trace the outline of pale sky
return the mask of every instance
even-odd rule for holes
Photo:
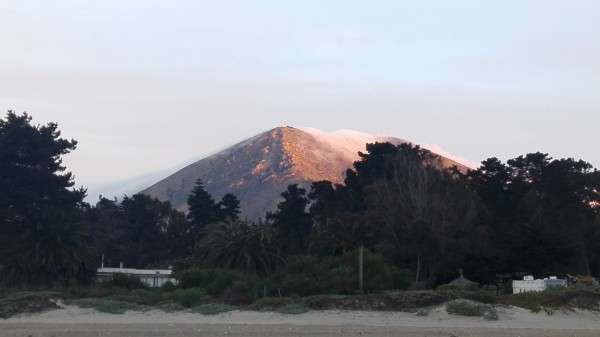
[[[1,0],[0,5],[0,110],[28,111],[36,123],[57,122],[64,137],[77,139],[79,148],[64,158],[68,169],[74,173],[77,185],[95,189],[102,185],[160,171],[166,176],[174,167],[215,152],[244,139],[277,126],[312,127],[326,131],[346,129],[401,138],[442,148],[453,155],[475,163],[494,156],[504,160],[531,152],[543,151],[555,158],[574,157],[600,167],[600,1],[480,1],[353,1],[349,0],[253,1],[152,1],[148,0],[54,1]]]

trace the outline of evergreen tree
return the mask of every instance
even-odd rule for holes
[[[74,184],[72,175],[62,164],[61,156],[69,153],[76,148],[77,141],[62,139],[56,123],[39,126],[31,125],[31,117],[25,113],[18,115],[9,111],[5,119],[0,119],[0,260],[5,272],[12,280],[36,283],[59,281],[66,282],[71,279],[78,278],[82,281],[89,281],[89,276],[95,265],[95,256],[91,242],[91,234],[82,214],[83,202],[86,191],[71,189]]]
[[[314,225],[317,236],[322,231],[327,229],[329,226],[332,218],[339,206],[339,197],[338,199],[339,191],[337,194],[333,184],[329,181],[320,181],[311,183],[311,192],[307,195],[311,203],[309,208],[309,212],[315,223]]]
[[[437,278],[444,278],[444,274],[457,268],[468,248],[472,247],[469,236],[476,231],[473,225],[477,212],[477,199],[475,193],[467,188],[466,183],[449,170],[443,169],[430,152],[408,144],[403,144],[397,147],[397,152],[377,162],[385,167],[378,177],[373,176],[363,180],[372,182],[364,187],[365,197],[365,221],[378,237],[383,238],[396,245],[406,258],[413,261],[409,264],[414,268],[416,280],[433,284]]]
[[[484,161],[479,169],[468,174],[470,182],[479,195],[485,206],[486,220],[494,230],[494,246],[496,254],[493,260],[498,272],[504,273],[520,271],[544,275],[566,272],[577,274],[590,274],[598,269],[596,244],[593,239],[597,230],[596,217],[600,187],[590,164],[580,160],[568,159],[554,160],[546,154],[537,152],[511,159],[505,164],[494,158]]]
[[[152,266],[162,265],[174,259],[186,257],[191,255],[194,243],[189,234],[189,224],[186,220],[184,214],[172,209],[170,202],[163,202],[146,195],[137,194],[130,197],[125,196],[121,203],[102,198],[90,212],[91,218],[95,225],[94,237],[98,251],[104,258],[104,266],[117,266],[121,262],[130,267],[141,268]]]
[[[199,238],[201,231],[209,224],[215,223],[219,221],[219,208],[210,194],[205,190],[201,179],[198,179],[188,199],[189,212],[187,218],[191,225],[191,229],[190,233],[195,241]]]
[[[240,202],[234,194],[228,193],[222,197],[221,201],[218,202],[216,206],[218,210],[218,217],[220,221],[224,221],[227,219],[238,220],[240,212],[240,205],[239,207]]]
[[[98,253],[105,267],[113,267],[118,266],[120,262],[131,263],[126,259],[130,254],[130,250],[127,228],[125,224],[125,219],[121,205],[117,202],[116,197],[113,201],[101,196],[95,207],[91,208],[88,214],[90,221],[94,224],[93,231],[94,242]]]
[[[271,222],[281,243],[283,252],[287,254],[305,254],[307,250],[309,242],[309,237],[312,226],[312,220],[310,215],[306,210],[309,201],[306,195],[306,190],[300,187],[296,184],[292,184],[280,195],[285,199],[279,203],[276,212],[267,214],[267,220]]]

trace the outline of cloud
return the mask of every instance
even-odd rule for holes
[[[350,130],[339,130],[331,132],[327,132],[314,128],[309,127],[301,129],[320,141],[329,144],[334,148],[343,149],[348,154],[349,158],[354,158],[354,160],[358,160],[357,152],[359,151],[364,152],[366,143],[384,142],[390,138],[390,137],[398,139],[401,141],[407,141],[393,136],[374,135],[363,132]],[[445,150],[441,147],[436,145],[426,144],[421,143],[420,146],[440,155],[446,157],[471,168],[476,168],[480,165],[464,158],[452,154]],[[418,144],[413,142],[411,143]]]

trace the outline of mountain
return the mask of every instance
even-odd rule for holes
[[[386,142],[397,144],[407,142],[399,138],[370,135],[353,131],[340,131],[333,133],[328,133],[315,129],[302,130],[291,127],[279,127],[260,134],[234,145],[227,149],[189,165],[146,189],[140,192],[172,203],[173,207],[185,211],[187,207],[187,199],[193,188],[197,179],[201,178],[205,188],[218,202],[225,193],[234,193],[240,201],[241,215],[251,221],[265,216],[266,211],[274,210],[281,199],[280,194],[291,184],[299,184],[308,190],[312,181],[328,180],[337,183],[343,183],[345,171],[352,166],[353,162],[359,159],[358,151],[365,152],[365,143]],[[469,168],[448,158],[442,157],[443,164],[448,167],[456,165],[463,171]]]

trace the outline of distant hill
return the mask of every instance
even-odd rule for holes
[[[337,183],[343,183],[345,171],[359,158],[358,151],[365,152],[365,143],[386,142],[397,144],[407,142],[399,138],[375,136],[353,131],[339,131],[335,133],[327,133],[314,129],[301,130],[291,127],[279,127],[260,134],[234,145],[227,149],[189,165],[140,192],[172,203],[173,207],[183,211],[187,211],[187,199],[197,179],[201,178],[207,191],[218,201],[225,193],[234,193],[240,200],[242,216],[251,221],[263,217],[267,211],[274,210],[281,199],[280,194],[291,184],[299,184],[308,190],[313,181],[327,180]],[[468,170],[466,166],[442,156],[442,163],[448,167],[455,165],[462,170]]]

